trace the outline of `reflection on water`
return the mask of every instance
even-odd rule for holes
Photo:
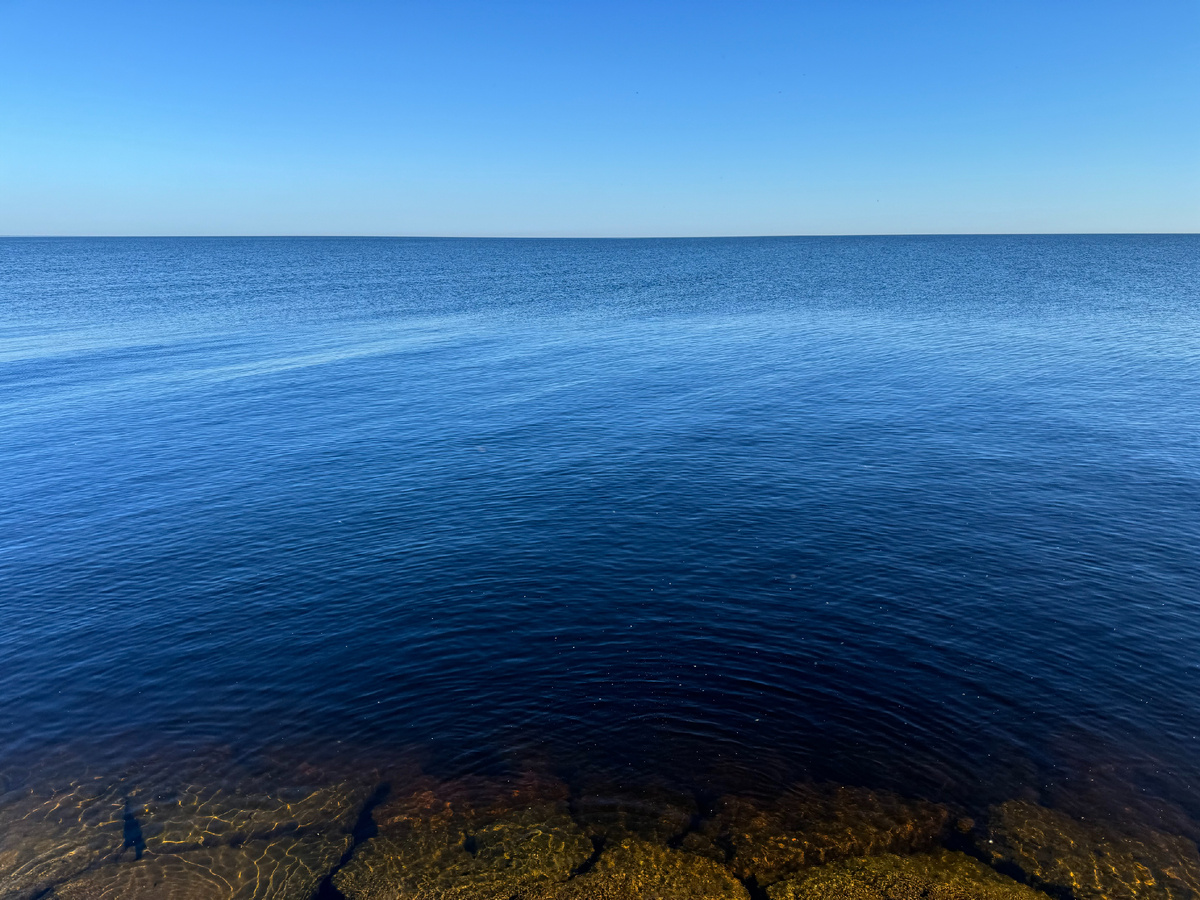
[[[1200,804],[1200,378],[1200,237],[1150,235],[658,241],[191,240],[0,240],[0,898],[734,898],[887,900],[1173,898],[1196,895]]]

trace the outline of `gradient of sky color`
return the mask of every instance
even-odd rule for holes
[[[0,0],[0,234],[718,235],[843,233],[1200,231],[1200,0],[931,2],[624,2],[580,3],[193,2],[157,3]]]

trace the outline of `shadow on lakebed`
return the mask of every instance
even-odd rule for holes
[[[616,779],[560,780],[548,765],[516,769],[505,777],[436,778],[414,763],[320,765],[279,754],[250,763],[216,751],[197,756],[155,760],[116,774],[95,772],[76,760],[5,773],[0,800],[0,900],[249,900],[254,897],[299,900],[701,900],[1096,900],[1123,898],[1200,898],[1200,857],[1194,840],[1122,819],[1089,819],[1019,799],[994,806],[978,824],[944,805],[860,787],[798,782],[768,798],[731,794],[703,800],[667,784],[628,784]]]

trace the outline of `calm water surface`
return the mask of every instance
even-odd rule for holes
[[[0,253],[0,760],[26,759],[66,748],[101,761],[208,746],[333,748],[374,758],[403,747],[447,775],[496,771],[515,759],[546,758],[568,773],[592,768],[726,789],[813,778],[886,788],[974,808],[1018,795],[1049,799],[1089,790],[1200,809],[1200,239],[1191,236],[566,241],[246,239],[5,240]]]

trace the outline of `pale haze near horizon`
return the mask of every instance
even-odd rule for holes
[[[952,3],[547,4],[173,4],[0,1],[0,235],[244,235],[651,236],[888,233],[1192,232],[1200,230],[1200,3]]]

